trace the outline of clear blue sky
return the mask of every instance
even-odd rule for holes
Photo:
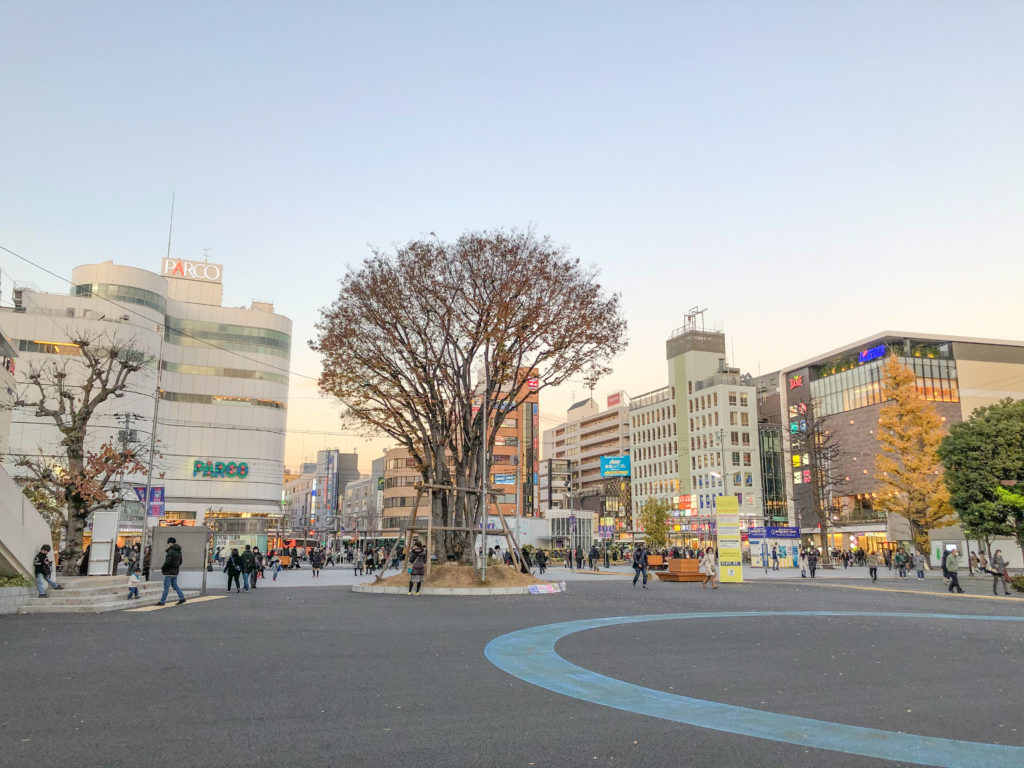
[[[708,306],[708,319],[725,327],[741,368],[763,372],[886,328],[1011,338],[1024,338],[1019,302],[1006,283],[1019,282],[1024,194],[1024,4],[1017,2],[830,2],[507,3],[9,3],[0,8],[0,242],[67,277],[74,265],[108,259],[156,270],[165,249],[170,193],[177,193],[173,255],[225,263],[225,303],[269,299],[296,323],[292,369],[316,376],[318,361],[305,347],[319,308],[332,300],[345,266],[365,257],[368,244],[387,246],[434,231],[448,239],[469,228],[534,225],[600,268],[607,286],[622,292],[633,346],[595,394],[622,388],[634,395],[665,383],[664,338],[692,305]],[[293,381],[290,428],[330,428],[331,409],[317,404],[312,387]],[[5,255],[4,277],[63,291],[67,286]],[[288,463],[322,445],[297,433],[289,439]],[[542,410],[558,417],[573,392],[547,394]]]

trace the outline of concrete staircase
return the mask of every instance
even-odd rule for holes
[[[35,597],[18,609],[19,613],[97,613],[153,605],[159,601],[163,587],[162,581],[143,582],[140,586],[140,598],[127,600],[127,578],[123,576],[92,576],[88,577],[69,577],[57,579],[65,589],[59,591],[48,587],[48,598]],[[183,588],[186,598],[199,597],[199,590],[187,590]],[[168,596],[168,604],[177,601],[177,596],[172,589]]]

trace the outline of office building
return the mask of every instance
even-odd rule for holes
[[[224,267],[211,263],[162,258],[158,273],[108,262],[81,266],[73,270],[71,295],[43,292],[23,287],[15,290],[15,307],[0,309],[0,326],[19,355],[17,378],[22,385],[32,368],[47,361],[67,361],[71,375],[76,375],[75,358],[82,354],[73,339],[84,333],[96,344],[131,343],[154,362],[132,379],[123,397],[111,398],[98,409],[88,429],[92,446],[118,436],[130,413],[128,436],[145,443],[153,431],[154,397],[160,392],[153,485],[165,488],[165,506],[159,520],[177,524],[211,523],[232,540],[265,546],[269,529],[281,520],[282,479],[292,321],[276,313],[271,303],[254,301],[247,307],[222,307]],[[36,417],[31,406],[15,410],[18,429],[13,430],[5,463],[12,476],[20,473],[15,461],[21,455],[59,452],[60,437],[52,422]],[[121,533],[129,537],[141,531],[142,511],[139,503],[125,502]],[[124,477],[125,495],[134,498],[129,488],[146,484],[146,476]]]

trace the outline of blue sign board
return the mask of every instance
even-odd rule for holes
[[[862,363],[869,362],[884,356],[886,353],[886,345],[880,345],[861,351],[859,354],[859,362]]]
[[[631,473],[631,465],[629,456],[600,456],[600,473],[601,477],[628,477]]]
[[[494,480],[495,484],[504,485],[515,485],[515,479],[513,474],[494,474]]]

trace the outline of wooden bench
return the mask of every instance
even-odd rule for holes
[[[655,571],[661,571],[666,569],[665,559],[662,555],[648,554],[647,558],[648,570]]]
[[[678,582],[700,582],[704,580],[704,574],[699,572],[699,560],[694,558],[673,558],[668,561],[668,570],[656,573],[659,579],[667,581]]]

